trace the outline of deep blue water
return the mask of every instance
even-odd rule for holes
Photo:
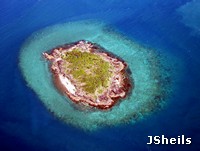
[[[68,151],[106,151],[111,150],[120,151],[124,150],[128,151],[137,150],[135,151],[156,150],[160,151],[177,150],[200,150],[200,58],[200,34],[193,29],[181,22],[182,16],[175,10],[191,0],[131,0],[127,1],[117,0],[100,0],[96,1],[88,0],[20,0],[22,1],[14,0],[0,0],[0,33],[1,37],[0,44],[0,109],[0,150],[4,151],[11,150],[34,150],[41,151],[45,150]],[[134,125],[129,124],[100,130],[92,133],[87,133],[73,127],[66,125],[59,121],[49,113],[32,90],[27,87],[18,67],[19,51],[22,44],[27,37],[33,32],[44,27],[54,24],[83,19],[96,19],[103,20],[119,30],[125,35],[143,45],[158,49],[162,51],[167,51],[182,60],[184,68],[178,84],[178,90],[168,103],[167,107],[138,122]],[[148,135],[161,135],[163,134],[168,137],[176,137],[182,135],[192,138],[192,145],[147,145]]]

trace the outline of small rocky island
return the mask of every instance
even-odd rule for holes
[[[43,55],[46,59],[50,61],[50,68],[53,75],[54,84],[60,92],[64,94],[71,99],[74,103],[80,103],[86,106],[90,106],[95,107],[101,109],[106,109],[110,108],[118,101],[126,97],[132,86],[129,76],[127,72],[127,64],[121,59],[106,51],[98,45],[87,41],[82,40],[77,42],[63,45],[52,49],[49,53],[44,51]]]

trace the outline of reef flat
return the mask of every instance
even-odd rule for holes
[[[171,69],[174,68],[169,61],[155,50],[144,47],[137,43],[120,34],[102,22],[92,21],[78,21],[76,22],[72,22],[51,26],[34,33],[26,40],[21,48],[19,59],[19,65],[25,80],[26,80],[27,84],[36,94],[49,111],[54,114],[57,118],[66,123],[85,130],[90,130],[90,131],[107,126],[112,126],[124,123],[134,123],[138,120],[151,113],[162,106],[163,102],[165,102],[173,90],[171,86],[172,76]],[[41,54],[46,51],[50,50],[56,46],[63,45],[67,43],[72,43],[83,39],[98,44],[121,58],[128,64],[130,71],[130,77],[134,82],[134,90],[130,92],[130,95],[121,101],[117,102],[111,109],[105,110],[101,110],[97,109],[95,110],[80,108],[79,105],[73,102],[66,97],[59,93],[55,87],[52,79],[52,75],[49,71],[49,63],[45,60]]]

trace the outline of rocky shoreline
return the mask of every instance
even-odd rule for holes
[[[130,91],[133,86],[131,85],[131,81],[127,72],[127,64],[122,60],[116,57],[105,51],[97,45],[87,41],[82,40],[77,42],[63,45],[64,46],[59,46],[51,50],[50,53],[44,52],[43,54],[44,58],[45,58],[51,62],[50,67],[53,77],[54,83],[57,89],[71,100],[76,103],[80,103],[84,105],[89,106],[95,107],[101,109],[108,109],[112,107],[115,103],[121,99],[124,99]],[[69,53],[75,50],[84,53],[88,53],[99,56],[103,62],[109,63],[109,72],[111,73],[109,77],[109,81],[107,83],[103,88],[101,85],[101,92],[98,92],[99,88],[92,93],[85,91],[83,87],[84,83],[82,83],[70,73],[75,69],[68,69],[70,63],[65,58],[66,53]],[[93,73],[89,73],[88,76],[93,76]],[[89,68],[87,72],[92,72]]]

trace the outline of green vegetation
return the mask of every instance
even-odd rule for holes
[[[67,68],[71,69],[70,71],[66,71],[68,75],[69,74],[73,74],[72,75],[76,80],[84,85],[82,86],[83,90],[89,93],[94,94],[97,89],[98,94],[99,93],[102,93],[103,88],[105,88],[107,87],[109,83],[109,79],[112,73],[111,72],[112,67],[110,66],[109,62],[107,62],[104,60],[99,56],[98,55],[86,52],[81,52],[77,49],[72,50],[74,51],[68,52],[62,56],[62,59],[66,60],[66,62]]]

